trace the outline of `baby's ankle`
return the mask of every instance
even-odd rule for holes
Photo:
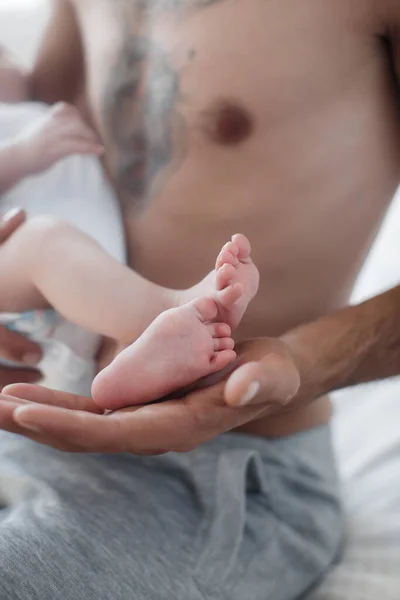
[[[173,308],[178,308],[188,303],[191,299],[188,294],[188,290],[182,290],[166,289],[163,301],[165,307],[164,310],[167,310]]]

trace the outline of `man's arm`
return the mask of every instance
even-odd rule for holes
[[[363,383],[395,376],[400,374],[400,285],[357,306],[350,306],[310,324],[301,326],[281,337],[290,348],[300,369],[301,383],[296,399],[311,400],[328,392]]]
[[[49,104],[53,104],[59,101],[74,103],[79,99],[83,92],[84,78],[84,64],[82,44],[80,32],[76,19],[75,12],[70,0],[53,0],[53,10],[40,48],[35,63],[31,77],[30,83],[32,99],[42,101]]]
[[[278,345],[257,362],[249,362],[233,373],[227,383],[225,394],[227,403],[232,406],[248,404],[260,404],[272,402],[276,411],[283,407],[294,409],[332,391],[363,383],[395,376],[400,374],[400,285],[357,306],[350,306],[310,323],[300,326],[281,337]],[[289,367],[292,361],[299,374],[296,387],[296,379]],[[288,379],[292,384],[287,386]],[[288,374],[284,378],[285,369]]]

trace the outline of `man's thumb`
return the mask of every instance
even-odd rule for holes
[[[300,375],[293,361],[288,357],[283,357],[275,353],[270,353],[259,361],[246,363],[233,372],[226,383],[224,394],[226,403],[230,406],[234,407],[264,404],[284,406],[296,395],[300,386]]]

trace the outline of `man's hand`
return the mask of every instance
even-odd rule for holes
[[[10,331],[0,325],[0,358],[19,363],[23,363],[29,366],[35,365],[40,361],[41,355],[40,347],[20,335]],[[0,366],[0,388],[6,385],[17,382],[26,382],[33,383],[37,381],[41,378],[41,374],[37,371],[32,369],[12,369]],[[0,245],[25,221],[26,216],[23,210],[15,209],[6,214],[0,221]]]
[[[125,409],[103,415],[91,399],[49,390],[35,386],[17,385],[6,388],[0,399],[0,428],[27,436],[36,441],[70,452],[128,452],[136,454],[161,454],[169,451],[186,452],[223,433],[274,411],[295,394],[299,386],[299,375],[288,348],[280,340],[259,339],[239,346],[240,360],[244,362],[262,360],[267,376],[259,383],[263,391],[264,403],[243,407],[232,407],[227,405],[224,398],[225,381],[221,381],[211,387],[193,392],[179,400],[172,400],[150,405]]]
[[[83,120],[77,108],[65,103],[57,103],[40,119],[18,137],[16,141],[20,159],[24,166],[25,174],[34,174],[44,171],[60,160],[68,156],[78,154],[88,154],[101,155],[104,150],[95,132]]]

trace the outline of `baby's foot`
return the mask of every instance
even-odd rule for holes
[[[213,323],[219,311],[216,301],[210,298],[198,298],[183,306],[165,311],[154,321],[138,340],[119,354],[110,365],[100,372],[93,382],[92,395],[95,402],[103,409],[115,409],[156,400],[207,375],[221,370],[236,358],[233,341],[230,336],[231,328],[225,323]]]
[[[217,320],[228,324],[233,331],[237,328],[250,302],[258,292],[259,278],[259,273],[250,256],[251,247],[247,238],[241,234],[236,234],[222,249],[217,259],[215,270],[199,283],[183,293],[183,302],[198,296],[212,296],[217,302],[219,310]]]
[[[242,319],[247,307],[258,291],[259,281],[259,273],[257,268],[250,257],[251,247],[247,238],[241,234],[236,234],[232,238],[223,248],[216,261],[216,285],[217,293],[216,297],[219,307],[218,319],[229,324],[233,330],[237,328]]]

